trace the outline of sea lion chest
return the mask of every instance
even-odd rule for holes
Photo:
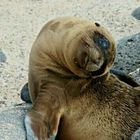
[[[129,87],[121,86],[118,84],[113,84],[112,82],[112,86],[109,87],[111,88],[107,88],[108,84],[107,84],[100,86],[95,87],[95,88],[91,87],[86,90],[84,94],[69,101],[67,106],[67,110],[63,117],[61,121],[57,138],[57,140],[87,140],[85,139],[92,140],[125,140],[129,139],[131,135],[140,125],[140,119],[137,108],[135,104],[133,94],[133,90],[129,89]]]

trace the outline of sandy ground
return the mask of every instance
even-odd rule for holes
[[[32,44],[41,28],[48,20],[55,17],[64,16],[72,16],[85,17],[89,19],[93,19],[99,22],[107,27],[113,35],[116,41],[126,36],[132,35],[140,32],[140,21],[136,20],[133,16],[131,16],[132,11],[136,9],[140,4],[140,0],[107,0],[109,1],[101,0],[41,0],[0,0],[0,47],[7,57],[7,61],[4,63],[0,63],[0,109],[4,109],[4,107],[17,104],[22,102],[19,96],[20,90],[23,85],[27,81],[28,69],[28,60],[29,54]]]

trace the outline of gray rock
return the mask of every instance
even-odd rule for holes
[[[7,59],[5,54],[3,52],[1,48],[0,50],[0,62],[6,62],[6,58]]]
[[[25,114],[30,107],[29,105],[21,105],[23,106],[19,106],[8,109],[1,112],[0,113],[0,140],[25,140],[26,132],[25,134],[24,124],[24,122],[23,124]]]
[[[120,70],[126,73],[129,73],[136,70],[138,68],[140,68],[140,33],[134,35],[127,37],[126,37],[118,41],[117,48],[117,55],[115,60],[114,67],[115,69]]]
[[[139,20],[140,20],[140,7],[136,8],[132,13],[132,16]]]
[[[136,132],[132,135],[131,140],[140,140],[140,128],[136,131],[134,131]]]
[[[140,68],[137,68],[136,70],[128,74],[130,75],[130,76],[136,80],[136,82],[140,84]]]

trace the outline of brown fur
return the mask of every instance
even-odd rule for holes
[[[44,140],[48,137],[57,135],[56,140],[86,140],[84,139],[93,140],[120,140],[124,139],[127,140],[133,132],[133,131],[137,129],[140,124],[139,104],[138,102],[140,94],[139,90],[134,89],[130,86],[120,81],[114,76],[109,74],[108,72],[114,61],[116,49],[115,44],[113,39],[106,29],[101,26],[97,26],[97,23],[72,17],[65,18],[59,18],[49,22],[42,29],[33,45],[30,55],[29,70],[29,88],[30,94],[33,104],[33,106],[28,115],[31,119],[31,125],[32,129],[39,140],[43,139]],[[109,48],[105,50],[96,44],[93,37],[99,34],[104,36],[109,42]],[[98,69],[93,62],[99,59],[100,66]]]
[[[127,140],[130,138],[134,131],[138,129],[140,125],[140,91],[136,90],[130,86],[127,85],[117,79],[114,75],[110,75],[106,81],[98,82],[97,83],[93,81],[81,92],[81,95],[76,98],[69,100],[71,99],[68,100],[66,108],[67,111],[65,112],[60,125],[58,135],[58,140],[64,139],[71,140],[83,140],[87,139],[92,140]],[[71,88],[74,86],[73,84]]]

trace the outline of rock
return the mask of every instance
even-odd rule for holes
[[[132,16],[136,18],[138,20],[140,20],[140,7],[136,8],[132,13]]]
[[[136,70],[128,74],[130,75],[130,76],[136,80],[136,82],[140,84],[140,68],[137,68]]]
[[[127,37],[126,37],[118,41],[117,48],[117,54],[114,65],[113,69],[114,68],[118,70],[120,70],[128,74],[129,73],[134,71],[138,68],[140,68],[140,33],[134,35]]]
[[[131,140],[140,140],[140,128],[136,131],[134,131],[136,132],[132,135]]]
[[[0,62],[6,62],[6,58],[7,59],[5,54],[3,52],[1,48],[0,50]]]
[[[30,105],[26,105],[28,104],[25,105],[17,106],[0,112],[0,140],[23,140],[27,139],[25,137],[26,135],[24,127],[24,118],[25,114],[30,107]]]

